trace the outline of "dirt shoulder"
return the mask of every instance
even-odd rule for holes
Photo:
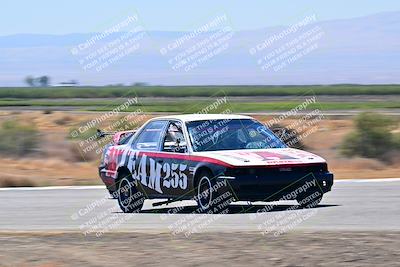
[[[0,233],[0,266],[55,266],[118,266],[122,264],[129,266],[138,266],[142,265],[151,266],[198,266],[202,265],[213,266],[227,265],[232,266],[266,266],[270,265],[285,266],[398,266],[400,241],[400,232],[293,232],[277,237],[265,237],[257,233],[240,232],[242,233],[218,233],[197,234],[188,238],[166,234],[120,233],[114,233],[106,234],[99,238],[93,237],[85,237],[79,233],[41,234],[30,234]]]

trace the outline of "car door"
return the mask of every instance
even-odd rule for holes
[[[187,141],[183,133],[182,122],[173,120],[169,122],[162,140],[161,151],[162,159],[162,185],[165,191],[169,196],[176,197],[184,197],[189,195],[192,181],[192,174],[190,170],[192,170],[192,163],[189,159],[187,144]]]
[[[148,196],[158,196],[163,195],[161,176],[162,164],[158,162],[157,152],[160,152],[161,142],[164,135],[166,126],[168,125],[168,121],[164,120],[154,120],[156,121],[151,121],[144,126],[135,138],[131,145],[131,149],[130,162],[127,167],[131,169],[132,178],[137,181],[138,189]]]

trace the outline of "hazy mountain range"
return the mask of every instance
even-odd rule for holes
[[[180,85],[191,84],[320,84],[347,83],[400,83],[400,12],[389,12],[358,18],[317,22],[307,26],[295,33],[289,34],[254,56],[249,53],[249,49],[253,48],[275,34],[281,33],[289,26],[282,26],[249,31],[234,31],[232,38],[226,41],[227,47],[213,57],[204,61],[197,67],[189,71],[173,70],[168,60],[178,53],[176,51],[163,55],[159,51],[188,33],[184,32],[147,32],[143,39],[139,41],[140,47],[130,54],[117,60],[106,68],[98,72],[93,69],[85,71],[79,63],[84,54],[74,56],[71,52],[72,48],[92,38],[97,33],[58,35],[20,34],[0,37],[0,86],[23,86],[25,77],[29,75],[36,76],[49,75],[54,83],[75,79],[84,85],[100,85],[122,83],[146,82],[150,84]],[[281,49],[284,45],[317,26],[323,34],[316,42],[317,47],[278,71],[271,69],[264,71],[257,63],[258,59],[277,49],[284,52],[291,48]],[[213,31],[193,37],[176,50],[182,52],[217,33]],[[97,42],[95,47],[100,47],[125,33],[117,33]]]

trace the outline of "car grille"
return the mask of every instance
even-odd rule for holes
[[[250,175],[261,176],[270,176],[275,174],[292,173],[301,174],[318,173],[327,172],[327,163],[322,163],[320,164],[303,166],[299,166],[289,167],[288,166],[282,167],[273,167],[269,168],[261,167],[251,167],[235,168],[227,171],[226,175],[239,176],[246,176]]]

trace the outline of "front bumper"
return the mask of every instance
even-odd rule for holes
[[[289,172],[264,169],[264,170],[249,171],[235,174],[231,172],[222,176],[217,177],[218,180],[226,180],[229,185],[229,189],[232,190],[237,200],[260,201],[275,201],[280,199],[285,196],[289,195],[293,192],[299,192],[300,188],[304,189],[308,192],[313,190],[317,190],[323,194],[331,190],[332,184],[333,186],[334,175],[328,171],[322,172],[307,172],[309,173],[289,171]]]

